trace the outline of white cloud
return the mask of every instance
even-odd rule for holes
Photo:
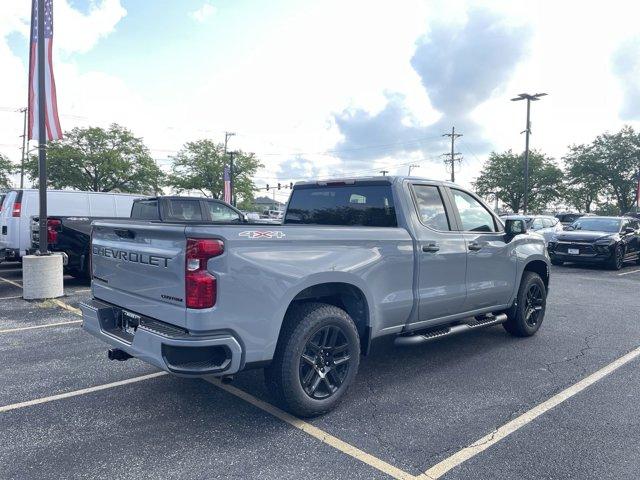
[[[94,124],[106,124],[118,120],[129,105],[139,105],[136,95],[132,92],[117,78],[101,72],[88,72],[81,74],[69,58],[70,54],[87,52],[93,48],[99,40],[112,32],[126,13],[119,0],[104,0],[92,3],[89,12],[85,14],[73,8],[67,0],[56,0],[54,4],[54,66],[62,128],[66,130],[88,122],[89,117]],[[15,162],[19,162],[22,130],[22,114],[5,110],[24,107],[27,101],[27,67],[28,59],[18,56],[9,48],[8,37],[18,32],[27,46],[29,41],[30,2],[2,2],[0,9],[0,63],[3,79],[0,93],[0,140],[0,151]]]
[[[203,23],[213,15],[216,13],[217,8],[209,2],[205,1],[200,8],[196,10],[189,13],[189,16],[196,21],[200,23]]]
[[[117,24],[127,13],[119,0],[103,0],[99,2],[92,2],[88,15],[73,8],[67,1],[55,1],[54,6],[55,38],[54,43],[59,49],[67,53],[78,52],[82,53],[91,50],[99,40],[113,32]]]

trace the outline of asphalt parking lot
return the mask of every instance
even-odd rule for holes
[[[301,422],[269,405],[260,370],[244,372],[229,387],[214,381],[184,379],[162,374],[139,361],[108,362],[105,346],[82,331],[75,306],[90,294],[88,287],[68,277],[62,302],[27,302],[21,299],[21,271],[18,263],[0,264],[0,478],[375,478],[518,479],[561,478],[636,479],[640,465],[640,267],[631,264],[619,272],[570,266],[553,267],[546,319],[537,336],[527,339],[514,339],[498,326],[420,346],[397,348],[387,341],[379,342],[371,355],[363,359],[354,387],[338,409],[322,417]]]

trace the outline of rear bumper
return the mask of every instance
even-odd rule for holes
[[[152,319],[142,320],[135,332],[129,339],[119,328],[122,317],[122,308],[97,300],[93,299],[79,305],[82,311],[84,329],[101,340],[133,356],[168,372],[183,376],[230,375],[240,370],[243,363],[243,350],[241,344],[232,334],[225,332],[212,332],[206,335],[192,335],[187,331]]]

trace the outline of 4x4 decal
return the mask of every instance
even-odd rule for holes
[[[244,231],[239,233],[239,236],[246,237],[251,239],[258,238],[269,238],[269,239],[273,238],[278,239],[283,238],[286,236],[284,232],[280,231],[265,231],[254,230],[250,231]]]

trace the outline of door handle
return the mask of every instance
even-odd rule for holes
[[[439,246],[434,242],[427,244],[422,246],[422,251],[426,253],[429,252],[435,252],[439,251]]]
[[[468,244],[468,249],[471,251],[477,251],[481,250],[482,247],[476,242],[475,242]]]

